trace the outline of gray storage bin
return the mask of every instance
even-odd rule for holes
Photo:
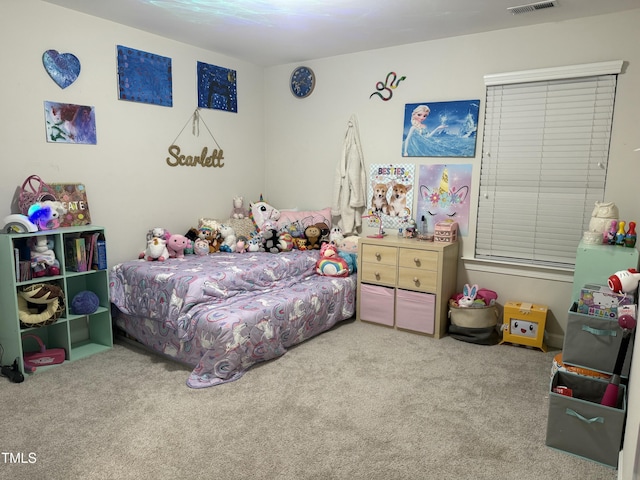
[[[551,382],[549,402],[549,412],[547,424],[546,445],[611,467],[617,467],[623,436],[623,432],[627,407],[624,384],[619,387],[617,408],[599,405],[608,384],[608,381],[557,370]],[[573,389],[573,398],[553,392],[553,388],[560,385]]]
[[[574,303],[568,313],[567,327],[564,338],[562,357],[563,363],[609,374],[613,373],[619,349],[622,342],[623,331],[618,324],[617,319],[613,320],[577,313],[577,304]],[[622,377],[627,378],[629,373],[634,340],[632,332],[622,372]]]

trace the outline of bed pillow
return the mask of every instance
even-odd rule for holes
[[[331,218],[331,208],[328,207],[322,210],[304,211],[292,211],[288,210],[282,211],[279,219],[277,223],[278,229],[282,231],[285,228],[291,231],[295,231],[298,229],[304,230],[307,226],[322,223],[326,224],[327,228],[330,230],[332,225]]]
[[[232,227],[237,237],[238,236],[243,236],[249,239],[256,231],[256,226],[250,218],[246,217],[242,219],[238,219],[230,217],[230,218],[223,220],[219,220],[208,218],[200,218],[198,222],[198,228],[207,227],[216,231],[220,231],[220,225],[224,224]]]
[[[244,236],[249,240],[256,231],[256,227],[254,223],[251,218],[247,217],[240,219],[230,217],[230,218],[224,221],[223,224],[231,226],[234,230],[236,236]]]

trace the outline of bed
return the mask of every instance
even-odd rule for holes
[[[217,253],[204,256],[187,255],[183,258],[172,258],[163,262],[138,260],[123,262],[110,269],[110,293],[115,327],[157,353],[194,367],[185,383],[192,388],[211,387],[239,379],[252,365],[281,356],[291,347],[330,329],[339,322],[351,318],[355,313],[356,274],[340,277],[318,275],[315,268],[319,255],[318,250],[294,250],[280,253]]]

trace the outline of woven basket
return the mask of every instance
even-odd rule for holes
[[[496,326],[499,318],[499,313],[495,305],[480,307],[458,307],[453,300],[449,300],[449,316],[452,324],[460,327],[473,328],[486,328]]]
[[[17,297],[20,323],[22,327],[38,327],[48,325],[56,322],[62,315],[65,310],[64,299],[64,294],[62,289],[53,284],[40,283],[30,285],[22,289]]]

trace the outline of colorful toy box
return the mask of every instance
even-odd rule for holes
[[[547,348],[544,342],[544,335],[548,306],[536,305],[531,303],[508,301],[504,307],[504,311],[503,336],[501,344],[506,342],[539,348],[546,353]]]
[[[436,223],[435,228],[434,238],[434,242],[451,243],[457,241],[458,227],[457,222],[449,221],[442,221]]]
[[[630,294],[619,294],[614,292],[607,286],[592,284],[587,284],[581,289],[580,296],[578,303],[578,313],[589,315],[601,318],[617,319],[619,306],[634,304],[634,295]]]

